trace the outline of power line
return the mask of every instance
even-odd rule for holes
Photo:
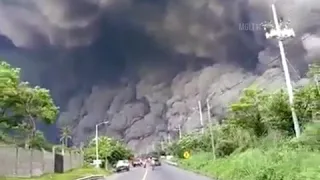
[[[298,70],[296,70],[294,66],[293,66],[291,62],[290,64],[290,62],[287,58],[286,60],[290,66],[296,74],[297,75],[299,80],[301,79],[301,77]]]
[[[281,57],[280,54],[278,56],[274,58],[269,62],[265,65],[268,65],[276,61]],[[301,40],[302,41],[303,41],[309,38],[309,36],[310,38],[312,34],[308,34],[308,35],[303,37]],[[292,44],[287,43],[286,45],[293,45],[297,43],[297,40],[296,43]]]

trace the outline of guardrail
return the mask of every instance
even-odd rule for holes
[[[177,163],[170,161],[166,160],[165,162],[170,165],[174,166],[178,166],[178,163]]]
[[[77,180],[105,180],[105,176],[103,175],[92,175],[90,176],[84,177],[76,179]]]

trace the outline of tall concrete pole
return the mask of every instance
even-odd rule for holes
[[[204,130],[203,117],[202,112],[201,101],[198,101],[199,115],[200,120],[201,130],[202,134],[204,134]]]
[[[209,126],[210,130],[211,142],[212,150],[213,158],[216,159],[215,146],[213,131],[213,124],[211,120],[211,115],[210,108],[209,99],[207,98],[206,102],[207,106],[208,120],[210,124]]]
[[[164,143],[162,139],[160,143],[161,143],[161,150],[164,151]]]
[[[179,125],[178,128],[179,135],[179,139],[183,138],[182,137],[182,132],[181,125]]]
[[[99,143],[98,130],[99,126],[103,124],[108,124],[109,122],[110,121],[107,121],[103,122],[96,124],[95,133],[95,139],[96,143],[95,141],[96,148],[95,146],[96,156],[95,167],[98,168],[100,167],[101,161],[99,159]]]
[[[169,131],[168,134],[168,135],[167,139],[169,144],[171,144],[171,135]]]
[[[289,103],[291,107],[292,117],[294,127],[295,131],[296,137],[300,137],[301,133],[301,132],[297,116],[294,107],[294,97],[292,83],[291,85],[290,73],[289,73],[287,61],[284,49],[283,40],[289,37],[294,37],[295,35],[293,30],[288,28],[282,28],[279,23],[275,6],[273,3],[271,6],[272,10],[275,29],[271,29],[271,31],[266,33],[266,37],[269,38],[274,38],[278,39],[278,45],[279,47],[281,60],[284,72],[287,89],[289,98]]]

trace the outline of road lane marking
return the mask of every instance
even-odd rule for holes
[[[148,168],[146,168],[144,175],[142,179],[142,180],[146,180],[146,179],[148,172]]]

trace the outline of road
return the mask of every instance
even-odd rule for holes
[[[106,180],[214,180],[212,179],[195,174],[194,173],[183,170],[176,167],[165,164],[162,164],[162,166],[156,167],[154,171],[149,167],[149,168],[138,167],[136,168],[131,168],[129,172],[126,172],[118,173],[108,177],[107,178]]]

